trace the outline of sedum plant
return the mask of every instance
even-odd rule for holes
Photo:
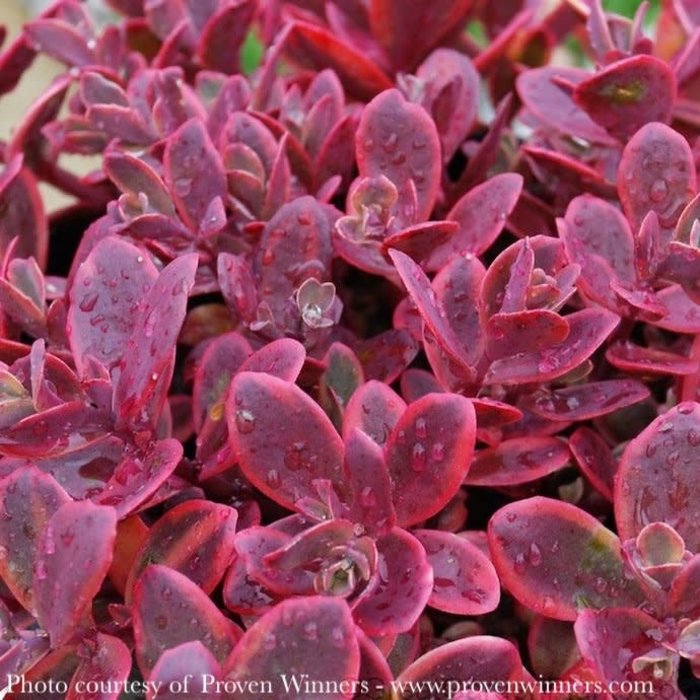
[[[605,11],[599,1],[485,3],[462,0],[295,0],[108,0],[114,20],[99,28],[80,1],[58,0],[0,50],[0,95],[14,91],[39,53],[65,66],[0,147],[0,674],[10,686],[7,697],[99,698],[179,696],[255,697],[257,682],[268,681],[274,697],[375,698],[615,697],[621,683],[644,683],[663,698],[695,697],[700,677],[700,499],[696,486],[700,441],[700,195],[697,182],[700,13],[692,0],[663,3],[654,27],[646,23],[647,2],[630,19]],[[80,175],[66,165],[65,155],[96,157],[95,170]],[[48,211],[44,184],[73,198],[65,209]],[[549,682],[593,689],[553,693]],[[250,67],[249,46],[261,46],[262,60]],[[495,681],[517,684],[519,690],[497,691]]]

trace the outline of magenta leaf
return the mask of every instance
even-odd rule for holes
[[[416,688],[423,688],[411,694],[418,700],[428,700],[433,697],[428,685],[430,681],[446,684],[453,683],[453,688],[457,690],[474,681],[500,681],[518,679],[523,676],[523,666],[517,649],[511,642],[496,637],[478,635],[445,644],[424,654],[400,674],[396,680],[400,683],[413,683]]]
[[[110,507],[95,505],[88,501],[64,503],[49,519],[38,542],[33,581],[33,586],[36,596],[35,603],[38,620],[49,635],[53,647],[57,647],[69,640],[80,624],[84,615],[89,612],[92,601],[99,590],[112,562],[112,556],[116,535],[117,513]]]
[[[345,470],[348,475],[349,488],[352,494],[352,502],[345,517],[356,523],[360,523],[368,534],[381,534],[392,528],[397,522],[391,498],[391,483],[382,448],[371,437],[357,428],[351,428],[345,435]]]
[[[178,465],[183,455],[182,443],[174,439],[167,439],[156,442],[140,454],[124,454],[100,493],[92,499],[96,504],[113,506],[119,518],[123,518],[151,498],[173,473]],[[99,457],[104,457],[104,443],[99,451]]]
[[[695,525],[700,509],[700,494],[695,486],[696,475],[695,470],[697,447],[700,443],[700,404],[685,402],[673,408],[656,419],[635,438],[629,442],[622,456],[615,484],[615,517],[621,539],[635,538],[645,525],[656,521],[668,523],[682,536],[688,549],[693,552],[700,552],[700,533]],[[658,487],[660,477],[664,484],[663,490]]]
[[[130,673],[132,664],[132,658],[130,649],[123,641],[114,636],[98,633],[94,641],[90,640],[87,645],[91,653],[89,657],[82,659],[72,678],[71,688],[65,700],[91,700],[98,698],[102,700],[116,700],[120,697],[119,686],[124,684]],[[99,694],[91,695],[87,688],[104,688]],[[104,683],[107,678],[109,683]]]
[[[635,605],[641,601],[641,593],[636,583],[625,577],[619,538],[591,515],[570,504],[542,497],[534,497],[512,503],[502,508],[491,518],[488,528],[489,545],[494,563],[502,583],[518,600],[532,610],[548,617],[563,620],[575,620],[581,609],[588,607],[599,608]],[[572,577],[570,571],[579,572]]]
[[[301,373],[306,357],[306,353],[302,344],[290,338],[283,338],[269,343],[259,349],[244,361],[240,367],[240,371],[265,373],[288,382],[295,382]]]
[[[393,429],[386,445],[386,460],[392,482],[394,506],[399,524],[405,527],[418,523],[433,515],[446,505],[459,488],[468,471],[474,448],[476,425],[474,408],[469,400],[455,394],[429,394],[410,404]]]
[[[219,582],[232,561],[237,514],[235,510],[226,505],[195,499],[177,505],[160,518],[151,528],[143,545],[134,560],[127,584],[126,600],[130,598],[131,589],[149,564],[164,565],[187,576],[207,593],[211,593]]]
[[[202,221],[212,200],[217,197],[226,198],[227,187],[223,165],[219,155],[211,141],[204,125],[200,119],[190,119],[168,138],[164,154],[164,167],[165,179],[178,212],[191,229],[196,230]]]
[[[200,641],[221,665],[228,658],[241,635],[241,630],[220,612],[209,598],[197,585],[184,575],[165,566],[149,565],[134,585],[133,600],[133,620],[137,662],[145,678],[149,678],[152,671],[163,653],[188,642]]]
[[[247,261],[241,256],[236,256],[229,253],[221,253],[218,258],[217,267],[219,285],[225,301],[231,312],[238,316],[244,321],[249,323],[254,320],[258,299],[253,273]]]
[[[493,177],[467,192],[453,207],[446,218],[459,224],[459,230],[444,244],[434,249],[427,263],[427,269],[436,271],[442,269],[450,258],[468,253],[479,256],[490,247],[504,228],[507,218],[514,209],[523,186],[522,176],[514,173],[505,173]]]
[[[146,696],[147,700],[174,700],[183,694],[176,689],[183,688],[186,683],[190,693],[198,693],[202,695],[213,693],[217,681],[222,681],[222,671],[220,665],[212,654],[202,642],[195,640],[178,645],[163,652],[153,667],[149,679],[151,684]]]
[[[227,417],[232,448],[246,477],[265,494],[286,508],[295,509],[297,500],[305,496],[316,496],[311,484],[313,479],[328,479],[340,494],[345,493],[343,468],[343,446],[340,437],[323,411],[310,397],[293,384],[269,375],[242,371],[235,377],[230,389],[227,407]],[[297,417],[304,415],[303,424]]]
[[[418,530],[413,533],[425,549],[429,563],[433,570],[433,589],[428,605],[437,609],[454,614],[467,615],[478,615],[492,611],[497,607],[500,597],[500,586],[497,574],[490,560],[474,545],[467,540],[452,533],[430,530]]]
[[[389,437],[391,432],[406,408],[406,403],[386,384],[374,380],[370,380],[358,388],[348,403],[344,416],[343,429],[343,436],[347,439],[352,431],[356,428],[361,430],[374,440],[378,445],[384,445]]]
[[[550,420],[573,421],[580,421],[605,415],[645,400],[651,395],[648,388],[636,380],[628,379],[602,381],[570,386],[535,396],[525,402],[528,408],[539,415]]]
[[[465,484],[477,486],[489,486],[494,487],[516,485],[534,481],[563,468],[569,463],[570,457],[568,449],[563,441],[552,437],[525,437],[502,441],[497,446],[481,450],[475,455],[465,480]]]
[[[52,476],[43,473],[34,467],[18,467],[13,473],[0,482],[0,545],[4,554],[0,559],[0,576],[17,600],[30,612],[34,612],[37,604],[35,591],[31,585],[39,556],[37,552],[38,540],[48,521],[59,508],[70,501],[69,497]]]
[[[663,229],[673,228],[685,207],[695,194],[697,184],[693,156],[686,139],[677,132],[664,124],[653,122],[642,127],[629,141],[625,147],[618,169],[618,191],[624,210],[634,229],[638,229],[648,212],[655,211]]]
[[[613,502],[614,479],[618,468],[617,461],[607,443],[593,430],[585,426],[576,430],[569,439],[569,447],[576,462],[584,474],[598,491],[609,501]]]
[[[698,372],[698,362],[678,354],[652,348],[639,346],[629,342],[612,344],[605,353],[607,361],[616,368],[630,373],[640,374],[644,376],[665,375],[685,376],[694,374]]]
[[[488,344],[486,353],[491,360],[496,360],[506,356],[511,356],[530,351],[544,351],[555,345],[559,345],[565,341],[570,331],[568,320],[554,312],[546,309],[532,309],[527,310],[495,314],[488,319],[487,326]]]
[[[641,127],[650,122],[669,122],[676,93],[676,83],[673,71],[665,61],[650,55],[638,55],[610,64],[590,78],[578,84],[574,92],[574,99],[589,115],[593,120],[604,128],[613,136],[624,142],[634,135]]]
[[[378,380],[387,384],[394,382],[414,360],[419,350],[418,344],[408,332],[398,329],[390,329],[361,341],[353,347],[363,367],[365,378],[369,380]]]
[[[92,250],[86,259],[78,268],[69,291],[68,321],[70,325],[69,338],[74,359],[80,375],[85,372],[87,355],[91,355],[110,370],[122,359],[124,346],[134,329],[136,312],[140,307],[144,291],[148,291],[158,277],[158,273],[149,256],[141,249],[119,238],[109,237],[99,242]]]
[[[421,106],[407,102],[398,90],[385,90],[368,104],[363,111],[356,137],[356,156],[361,177],[374,177],[385,174],[400,190],[409,179],[414,181],[417,197],[416,222],[426,221],[433,209],[439,189],[441,164],[439,136],[433,121]]]
[[[229,74],[237,72],[239,67],[239,53],[257,9],[257,2],[253,0],[245,0],[231,5],[222,7],[219,11],[211,15],[203,28],[198,47],[199,58],[206,68]]]
[[[351,687],[359,672],[360,652],[350,611],[345,601],[330,596],[286,600],[267,613],[248,629],[225,665],[225,678],[232,683],[238,682],[245,688],[247,681],[266,679],[272,681],[279,696],[287,695],[280,672],[286,675],[287,680],[310,678],[324,684],[348,682],[347,688]],[[350,699],[353,694],[349,688],[332,694],[338,698]],[[302,694],[302,689],[290,692]]]
[[[133,330],[124,350],[121,373],[115,387],[115,402],[118,407],[120,420],[126,423],[139,424],[153,422],[157,419],[170,379],[177,338],[186,312],[188,295],[193,285],[198,262],[197,254],[187,254],[176,259],[164,268],[139,307],[133,326]]]
[[[379,555],[378,567],[380,574],[378,584],[354,607],[353,615],[358,625],[369,635],[397,634],[408,631],[415,623],[429,600],[433,587],[433,573],[422,545],[414,536],[399,528],[394,528],[377,540],[377,548]]]
[[[566,318],[569,324],[569,334],[563,342],[552,345],[537,352],[524,352],[492,362],[484,378],[484,384],[541,382],[559,377],[574,369],[588,358],[606,339],[619,323],[619,318],[611,312],[601,309],[586,309],[570,314]]]

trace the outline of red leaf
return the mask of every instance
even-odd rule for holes
[[[153,563],[166,566],[186,576],[200,587],[205,593],[210,594],[219,582],[231,563],[233,556],[233,544],[237,519],[237,512],[226,505],[195,499],[177,505],[160,518],[150,529],[147,537],[132,567],[127,585],[126,600],[130,600],[132,589],[147,566]]]
[[[551,437],[527,437],[501,441],[496,447],[480,450],[476,455],[471,465],[465,481],[467,485],[497,487],[523,484],[534,481],[563,468],[569,463],[570,457],[567,447],[561,440]]]
[[[91,655],[87,658],[82,658],[81,662],[73,676],[70,689],[65,700],[117,700],[120,696],[120,686],[124,684],[130,674],[132,663],[131,651],[125,643],[116,637],[104,634],[98,633],[94,642],[95,648],[91,648]],[[96,687],[101,690],[93,692],[87,689]]]
[[[587,80],[578,84],[574,92],[574,99],[589,115],[594,121],[602,126],[613,136],[624,142],[634,135],[641,127],[650,122],[669,122],[676,93],[676,81],[672,68],[664,61],[651,55],[637,55],[610,64]]]
[[[445,244],[437,246],[428,260],[427,269],[437,271],[444,267],[450,258],[470,253],[480,255],[490,247],[504,228],[507,218],[513,210],[519,198],[523,184],[522,176],[515,173],[505,173],[494,176],[470,190],[460,198],[447,215],[447,220],[459,223],[459,230]]]
[[[700,512],[700,492],[697,488],[697,448],[700,443],[700,404],[684,402],[660,416],[627,445],[621,459],[615,486],[615,517],[621,539],[634,538],[646,524],[654,522],[667,522],[682,536],[689,551],[700,552],[700,532],[697,527],[697,519]]]
[[[488,527],[489,544],[496,569],[504,586],[523,604],[542,615],[562,620],[575,620],[583,607],[603,608],[638,604],[642,599],[642,594],[636,583],[626,578],[619,539],[591,515],[568,503],[542,497],[534,497],[511,503],[493,514]],[[578,572],[574,577],[572,571]]]
[[[214,691],[216,681],[221,681],[223,676],[220,664],[208,649],[199,641],[190,641],[164,651],[151,671],[149,688],[146,696],[147,700],[175,700],[182,697],[182,692],[176,692],[177,687],[184,688],[186,683],[189,693],[196,693],[200,695],[206,695]]]
[[[456,534],[434,530],[418,530],[413,533],[425,549],[429,563],[433,570],[433,590],[427,605],[442,611],[462,615],[479,615],[496,610],[500,597],[500,586],[497,574],[490,560],[474,545]]]
[[[598,491],[609,501],[613,502],[614,479],[618,466],[612,451],[605,441],[594,431],[587,427],[581,427],[572,434],[569,440],[569,447],[575,460],[584,474]]]
[[[340,495],[345,492],[343,469],[343,446],[340,437],[325,414],[315,401],[294,385],[270,375],[243,371],[235,377],[230,390],[227,406],[227,416],[231,445],[247,478],[266,495],[287,508],[294,509],[297,501],[304,496],[318,497],[310,483],[316,479],[329,479]]]
[[[347,688],[351,687],[359,672],[360,655],[353,622],[346,601],[328,596],[284,600],[249,628],[226,663],[225,676],[228,681],[243,683],[263,679],[269,680],[275,684],[275,694],[280,697],[287,694],[282,685],[279,673],[281,668],[290,677],[300,679],[306,677],[323,684],[337,683],[342,688],[341,681],[349,681]],[[332,695],[338,698],[350,699],[354,694],[348,689]]]
[[[406,403],[389,386],[375,380],[370,380],[358,388],[351,398],[344,415],[343,430],[343,435],[346,440],[354,429],[360,429],[370,437],[379,445],[385,444],[391,432],[406,408]]]
[[[440,141],[434,122],[421,106],[407,102],[397,89],[383,91],[364,108],[356,136],[356,154],[360,177],[373,177],[384,175],[392,181],[400,192],[410,178],[414,182],[417,194],[416,222],[422,222],[428,219],[433,209],[440,188],[441,172]]]
[[[608,362],[613,366],[623,371],[647,376],[662,375],[683,376],[698,373],[698,362],[685,356],[652,348],[637,346],[630,342],[612,344],[606,351],[605,355]]]
[[[397,634],[408,631],[417,621],[430,597],[433,586],[433,575],[423,547],[417,539],[403,529],[395,528],[376,541],[379,557],[378,568],[381,573],[377,585],[354,606],[353,615],[358,625],[369,635]]]
[[[331,32],[319,26],[303,22],[293,21],[281,42],[282,49],[292,61],[312,70],[330,68],[334,70],[350,95],[363,100],[370,99],[378,93],[392,87],[392,83],[384,72],[373,63],[362,53],[349,44],[336,38]]]
[[[36,595],[35,604],[39,622],[49,634],[53,648],[68,642],[85,615],[89,611],[94,597],[98,592],[111,564],[113,549],[116,538],[116,512],[111,507],[97,506],[88,501],[64,503],[49,519],[38,544],[33,586]]]
[[[430,394],[417,400],[408,407],[393,429],[386,446],[386,459],[393,486],[393,500],[399,524],[405,527],[418,523],[433,515],[446,505],[458,490],[468,471],[473,453],[476,429],[475,411],[469,399],[454,394]]]
[[[208,69],[228,74],[237,73],[239,68],[239,54],[257,9],[257,0],[244,0],[231,5],[225,6],[217,12],[211,15],[202,30],[197,49],[198,56],[203,66]]]
[[[220,612],[206,594],[193,582],[184,575],[165,566],[149,565],[134,586],[132,607],[136,657],[140,669],[146,679],[150,678],[152,672],[163,652],[191,641],[200,641],[221,665],[228,658],[241,635],[241,630]]]

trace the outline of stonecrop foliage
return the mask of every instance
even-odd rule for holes
[[[13,92],[39,53],[66,67],[13,129],[0,155],[0,674],[65,682],[73,699],[87,681],[202,679],[275,681],[282,672],[348,686],[313,697],[353,698],[352,681],[388,688],[391,681],[474,680],[652,681],[659,698],[680,698],[700,677],[700,199],[696,172],[700,151],[700,2],[664,1],[654,26],[645,21],[646,2],[632,19],[604,12],[598,1],[444,0],[108,0],[115,19],[98,29],[80,1],[59,0],[0,51],[0,93]],[[48,213],[42,182],[74,198],[72,206]],[[79,176],[66,165],[65,154],[94,157],[95,171]],[[260,65],[242,69],[242,51],[262,45]],[[88,696],[117,699],[118,690]]]

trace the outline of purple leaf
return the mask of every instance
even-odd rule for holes
[[[480,255],[490,247],[504,228],[507,218],[513,210],[518,200],[523,184],[522,176],[515,173],[503,173],[495,176],[470,190],[460,198],[447,215],[447,220],[459,223],[459,230],[444,244],[439,246],[434,250],[427,263],[427,270],[437,271],[444,267],[450,258],[468,253]]]
[[[132,664],[131,650],[123,641],[114,636],[98,633],[95,640],[89,642],[91,653],[89,657],[82,659],[72,678],[71,688],[66,696],[66,700],[117,700],[120,696],[119,686],[124,684],[129,676]],[[87,688],[102,687],[99,692],[92,695]],[[82,691],[75,690],[82,687]]]
[[[500,597],[500,586],[497,574],[490,560],[474,545],[456,534],[434,530],[418,530],[413,533],[425,549],[429,563],[433,570],[433,589],[428,605],[439,610],[460,615],[479,615],[496,610]]]
[[[209,694],[223,678],[222,670],[220,665],[210,651],[199,641],[195,640],[164,651],[152,669],[150,676],[150,685],[146,696],[147,700],[175,700],[181,696],[182,692],[176,692],[177,688],[183,688],[186,683],[190,692],[202,695]]]
[[[280,669],[293,678],[309,677],[323,684],[339,684],[343,681],[349,681],[348,688],[359,675],[360,652],[350,611],[345,600],[331,597],[313,597],[286,600],[267,613],[249,628],[226,663],[225,679],[247,685],[246,681],[270,679],[278,686],[275,692],[281,696],[287,694],[281,684]],[[333,695],[349,700],[353,693],[348,690]],[[241,697],[252,698],[253,694],[244,691]]]
[[[136,313],[140,307],[144,294],[148,292],[158,277],[158,273],[150,258],[143,250],[120,238],[110,237],[99,242],[78,268],[68,292],[69,305],[68,314],[68,334],[75,363],[79,374],[85,374],[87,357],[91,355],[111,371],[122,358],[125,344],[133,332],[136,321]]]
[[[0,546],[4,554],[0,559],[0,575],[18,602],[31,612],[35,611],[37,604],[36,591],[32,586],[33,575],[38,561],[37,542],[46,524],[57,510],[63,505],[70,502],[70,498],[53,478],[32,466],[19,467],[9,476],[0,482]]]
[[[379,554],[378,568],[381,573],[377,585],[354,607],[353,614],[358,625],[369,635],[397,634],[408,631],[418,619],[431,594],[433,587],[433,574],[424,549],[420,543],[414,536],[399,528],[394,528],[376,541]]]
[[[418,223],[427,220],[434,207],[440,185],[441,162],[439,137],[433,121],[421,106],[407,102],[398,90],[385,90],[366,106],[359,123],[356,139],[356,154],[360,177],[387,176],[400,190],[410,178],[414,182],[418,198],[415,218]]]
[[[655,211],[663,229],[673,228],[685,207],[695,194],[697,185],[694,161],[689,145],[684,137],[666,125],[654,122],[645,125],[631,138],[625,147],[618,169],[618,188],[620,200],[634,230],[638,229],[648,212]]]
[[[343,427],[343,435],[346,440],[354,429],[362,430],[379,445],[384,445],[388,439],[391,432],[406,408],[406,403],[388,386],[375,380],[370,380],[358,388],[348,403],[344,416]]]
[[[473,406],[469,400],[454,394],[429,394],[410,404],[393,429],[386,446],[386,459],[393,486],[393,500],[399,524],[405,527],[418,523],[435,514],[448,503],[458,490],[468,471],[474,447],[476,428],[476,420]]]
[[[257,0],[244,0],[234,4],[222,7],[219,11],[211,15],[204,26],[199,41],[197,54],[202,64],[208,69],[230,74],[237,72],[239,67],[239,53],[257,9]]]
[[[149,678],[161,655],[167,650],[176,648],[186,642],[200,641],[219,663],[223,665],[241,636],[241,630],[220,612],[206,594],[193,582],[184,575],[165,566],[149,565],[134,586],[132,609],[137,662],[145,678]]]
[[[329,479],[340,495],[345,492],[342,464],[343,458],[343,446],[340,437],[319,405],[293,384],[269,375],[243,371],[235,377],[230,390],[227,406],[227,417],[232,448],[237,456],[244,474],[262,492],[286,508],[295,509],[297,501],[304,496],[317,497],[310,482],[315,479]],[[303,422],[299,421],[299,416],[304,416]]]
[[[613,502],[614,479],[618,468],[617,461],[607,443],[593,430],[585,426],[576,430],[569,439],[569,447],[575,460],[584,474],[598,491],[609,501]]]
[[[193,118],[184,124],[168,138],[163,156],[165,179],[178,212],[187,225],[194,230],[198,228],[208,210],[211,201],[217,197],[226,200],[227,187],[225,174],[220,157],[211,141],[204,125],[200,119]]]
[[[638,604],[642,595],[636,583],[625,577],[619,539],[591,515],[570,504],[542,497],[534,497],[512,503],[500,509],[490,520],[488,528],[489,545],[494,563],[502,583],[521,603],[537,613],[560,620],[575,620],[581,609],[587,607],[604,608]],[[578,572],[574,577],[572,571]]]
[[[605,355],[608,362],[613,366],[620,370],[645,376],[663,375],[682,376],[698,373],[698,361],[678,354],[652,348],[638,346],[629,342],[612,344],[606,351]]]
[[[94,597],[98,592],[111,564],[116,534],[117,515],[113,508],[95,505],[88,501],[64,503],[49,519],[38,542],[33,581],[37,617],[42,627],[48,632],[54,648],[68,642],[85,615],[89,611]]]
[[[574,92],[574,99],[589,115],[593,120],[604,128],[613,136],[624,142],[633,136],[641,127],[650,122],[669,122],[676,93],[676,81],[673,71],[665,61],[650,55],[637,55],[610,64],[590,78],[578,84]]]
[[[700,552],[700,533],[696,526],[700,505],[700,493],[696,487],[696,466],[697,447],[700,443],[700,404],[684,402],[660,416],[627,445],[621,459],[615,486],[615,519],[622,539],[634,538],[646,524],[654,522],[667,522],[684,538],[688,551]]]

